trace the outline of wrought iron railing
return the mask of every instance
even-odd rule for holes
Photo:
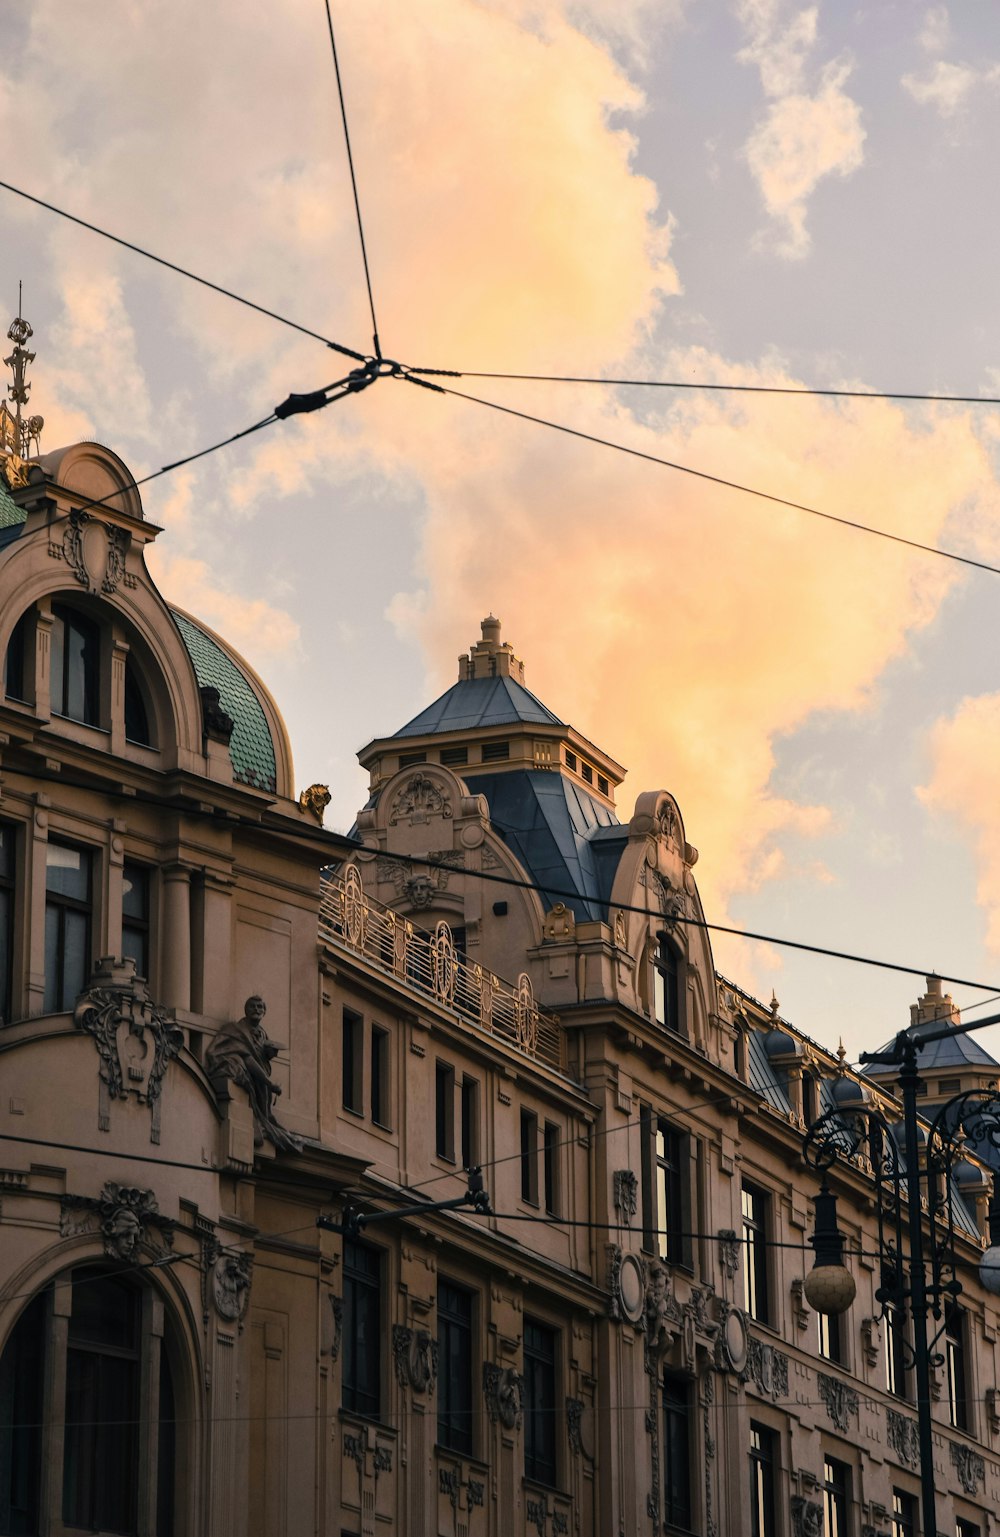
[[[563,1035],[555,1018],[541,1011],[535,1003],[530,977],[523,971],[513,985],[477,963],[471,963],[458,951],[450,926],[442,920],[431,933],[365,894],[357,866],[349,863],[340,874],[324,880],[319,913],[319,939],[357,951],[414,990],[451,1009],[483,1032],[503,1039],[522,1052],[564,1073],[566,1069]]]

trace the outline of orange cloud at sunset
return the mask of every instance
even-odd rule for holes
[[[957,827],[973,852],[977,870],[977,899],[986,916],[986,943],[993,954],[1000,954],[1000,814],[996,794],[996,766],[1000,752],[1000,693],[964,699],[952,715],[937,722],[930,741],[931,772],[927,783],[916,792],[929,811],[944,815]]]

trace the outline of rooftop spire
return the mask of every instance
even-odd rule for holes
[[[6,402],[0,402],[0,469],[12,489],[27,483],[28,463],[33,445],[37,455],[41,430],[44,424],[42,416],[22,416],[22,407],[27,405],[30,389],[25,370],[35,359],[35,354],[27,349],[25,345],[33,335],[32,327],[22,316],[22,290],[19,282],[18,314],[9,327],[7,337],[13,344],[12,353],[3,361],[13,374],[13,382],[7,385],[7,394],[15,408],[12,414]]]
[[[501,622],[490,613],[481,623],[482,639],[470,647],[470,652],[459,657],[459,682],[473,679],[511,676],[517,683],[524,684],[524,663],[515,657],[510,643],[501,641]]]

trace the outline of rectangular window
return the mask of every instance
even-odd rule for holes
[[[381,1255],[379,1250],[345,1238],[343,1265],[343,1358],[342,1401],[343,1409],[372,1418],[378,1418],[381,1410]]]
[[[849,1537],[850,1469],[848,1465],[828,1456],[824,1461],[824,1510],[825,1522],[824,1537]]]
[[[399,763],[400,768],[417,765],[426,762],[427,760],[425,751],[416,751],[408,753],[400,754]]]
[[[524,1201],[538,1206],[538,1117],[534,1112],[522,1109],[520,1115],[521,1196]]]
[[[343,1012],[342,1037],[342,1097],[344,1109],[363,1115],[363,1017],[352,1010],[345,1008]]]
[[[471,1454],[473,1449],[473,1297],[471,1293],[442,1279],[438,1285],[438,1416],[437,1439],[439,1445],[452,1452]]]
[[[754,1186],[744,1183],[742,1187],[742,1220],[744,1301],[746,1310],[752,1318],[764,1323],[770,1322],[767,1251],[766,1246],[767,1233],[768,1199],[767,1194]]]
[[[842,1335],[840,1315],[817,1313],[818,1349],[820,1355],[831,1362],[838,1363],[842,1362]]]
[[[981,1537],[981,1529],[979,1525],[963,1518],[959,1517],[956,1521],[956,1537]]]
[[[88,852],[50,840],[46,852],[45,978],[44,1009],[48,1012],[60,1012],[71,1007],[86,984],[91,968],[92,857]]]
[[[609,782],[607,777],[599,774],[597,777],[597,786],[599,793],[609,796]]]
[[[550,1215],[559,1215],[560,1206],[559,1155],[562,1138],[560,1128],[556,1123],[545,1122],[543,1134],[543,1163],[545,1211]]]
[[[150,870],[126,859],[123,870],[122,927],[122,956],[134,959],[137,976],[149,980],[150,892]]]
[[[373,1025],[371,1037],[370,1089],[371,1107],[371,1117],[374,1123],[387,1129],[390,1123],[390,1038],[388,1030]]]
[[[571,750],[567,748],[564,751],[565,763],[567,768],[574,772],[577,770],[578,764],[577,755]]]
[[[905,1319],[895,1305],[887,1304],[885,1312],[883,1326],[883,1353],[886,1389],[893,1395],[902,1398],[907,1398]]]
[[[510,748],[509,741],[495,741],[483,743],[481,756],[483,762],[507,760],[510,755]]]
[[[0,1024],[6,1024],[11,1018],[13,978],[15,883],[15,847],[16,829],[11,823],[0,823]]]
[[[968,1406],[965,1337],[965,1316],[961,1308],[953,1304],[946,1311],[945,1350],[949,1413],[950,1422],[955,1428],[968,1429]]]
[[[525,1477],[554,1487],[557,1480],[556,1430],[557,1336],[556,1331],[526,1317],[524,1323],[524,1431]]]
[[[464,746],[443,747],[440,752],[440,763],[447,765],[465,765],[468,761],[468,747]]]
[[[466,1075],[462,1078],[461,1091],[461,1143],[462,1165],[464,1169],[471,1169],[479,1165],[479,1086],[476,1080]]]
[[[670,1263],[683,1264],[687,1256],[687,1243],[685,1239],[687,1195],[685,1187],[688,1137],[661,1118],[656,1123],[653,1142],[653,1172],[655,1192],[655,1252]]]
[[[581,766],[581,775],[585,782],[589,784],[593,784],[594,772],[592,766],[584,761]]]
[[[690,1529],[692,1520],[691,1436],[691,1398],[690,1385],[687,1379],[665,1374],[662,1387],[664,1487],[664,1525]]]
[[[678,952],[668,938],[662,937],[659,950],[654,962],[654,1017],[664,1028],[682,1034],[681,996]]]
[[[453,1162],[455,1157],[454,1115],[455,1111],[455,1070],[453,1065],[437,1060],[435,1075],[435,1148],[437,1156]]]
[[[909,1492],[894,1488],[892,1495],[892,1537],[916,1537],[917,1530],[916,1509],[916,1497]]]
[[[776,1434],[772,1429],[751,1421],[750,1428],[750,1537],[772,1537],[775,1532]]]

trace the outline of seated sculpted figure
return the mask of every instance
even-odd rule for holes
[[[255,1144],[261,1146],[265,1135],[279,1148],[299,1148],[299,1140],[279,1126],[274,1117],[273,1100],[282,1093],[280,1086],[271,1079],[271,1062],[281,1048],[267,1036],[263,1023],[266,1006],[262,997],[255,995],[246,1000],[243,1018],[218,1030],[206,1053],[205,1068],[216,1094],[221,1098],[229,1098],[227,1083],[232,1081],[247,1092],[254,1118]]]

